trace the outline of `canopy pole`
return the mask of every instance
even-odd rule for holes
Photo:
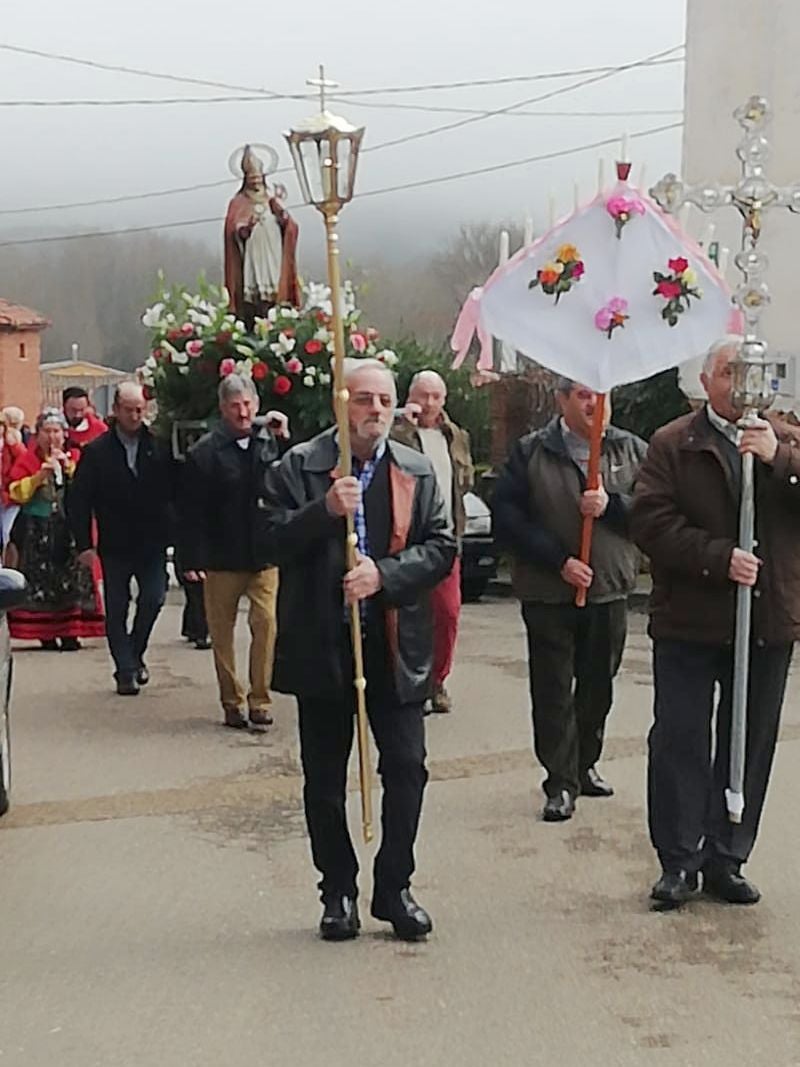
[[[599,489],[600,484],[600,467],[602,440],[604,430],[606,397],[606,393],[597,393],[590,440],[590,450],[585,488],[593,490]],[[580,553],[579,559],[588,566],[591,556],[591,548],[594,518],[586,515],[583,519]],[[585,607],[587,599],[587,590],[582,588],[576,591],[575,604],[579,607]]]

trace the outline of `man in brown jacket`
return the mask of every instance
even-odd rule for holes
[[[411,379],[407,399],[406,418],[396,424],[392,432],[393,439],[426,454],[433,464],[439,490],[443,498],[450,528],[460,545],[466,522],[464,496],[473,486],[474,471],[470,449],[469,434],[450,419],[445,410],[447,387],[441,376],[433,370],[423,370]],[[461,603],[460,578],[460,559],[456,558],[453,568],[431,593],[431,602],[434,624],[433,694],[430,708],[435,712],[450,712],[453,705],[444,683],[452,670]]]
[[[634,538],[651,560],[653,587],[650,611],[650,634],[653,640],[655,719],[649,738],[648,798],[650,835],[663,869],[651,897],[665,905],[680,906],[697,890],[701,870],[705,892],[731,903],[755,904],[761,894],[739,871],[750,855],[755,840],[770,773],[793,643],[800,635],[800,569],[796,550],[800,531],[800,451],[791,429],[762,420],[752,427],[740,430],[732,403],[732,361],[737,351],[737,338],[723,338],[710,349],[701,377],[709,400],[701,410],[673,421],[654,435],[637,481],[631,519]],[[736,584],[753,587],[753,618],[748,704],[748,726],[744,816],[741,825],[728,822],[724,795],[728,774]],[[737,547],[741,454],[755,456],[757,556]],[[712,753],[711,726],[717,685],[716,742]]]

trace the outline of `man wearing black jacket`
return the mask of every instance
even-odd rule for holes
[[[146,403],[141,386],[128,381],[117,388],[113,402],[113,427],[84,448],[68,498],[68,514],[82,564],[92,566],[95,554],[92,538],[92,519],[97,523],[98,548],[103,573],[107,639],[114,662],[117,691],[120,695],[136,695],[150,677],[144,658],[148,641],[166,595],[166,549],[172,534],[172,485],[170,456],[143,423]],[[136,579],[138,590],[136,612],[132,630],[127,627],[132,578]]]
[[[613,681],[620,664],[626,636],[627,595],[635,585],[639,558],[628,531],[628,514],[634,478],[647,446],[630,432],[608,426],[604,432],[601,455],[601,484],[599,490],[586,490],[589,443],[597,396],[592,390],[566,379],[559,380],[557,393],[562,415],[517,443],[499,477],[492,502],[495,537],[512,552],[512,585],[521,605],[528,638],[530,683],[535,752],[546,771],[544,819],[553,823],[571,818],[577,796],[610,796],[614,791],[595,769],[602,750],[605,722],[611,707]],[[583,516],[595,518],[591,567],[578,559]],[[576,591],[588,590],[586,607],[575,607]]]
[[[414,867],[414,846],[426,780],[423,705],[430,692],[434,635],[428,593],[449,573],[457,551],[430,459],[388,438],[397,401],[393,375],[378,360],[346,360],[346,378],[354,475],[341,476],[336,430],[329,430],[290,450],[269,473],[261,533],[263,552],[281,568],[278,639],[273,684],[277,690],[297,696],[306,819],[324,907],[320,931],[325,940],[347,940],[358,935],[357,882],[358,865],[348,831],[345,805],[348,757],[352,746],[355,697],[347,604],[360,603],[363,620],[367,713],[380,755],[379,770],[383,783],[382,844],[375,859],[372,916],[392,924],[397,935],[410,941],[426,935],[432,928],[431,919],[412,897],[409,886]],[[353,514],[358,541],[358,563],[345,575],[345,515]]]
[[[204,600],[225,726],[245,730],[250,724],[261,727],[271,724],[269,687],[275,639],[275,606],[278,583],[278,569],[267,564],[256,543],[255,531],[258,524],[266,469],[279,457],[279,447],[269,426],[274,426],[276,435],[288,438],[288,421],[279,412],[269,412],[266,426],[256,425],[259,399],[252,380],[232,373],[221,381],[219,388],[220,424],[192,447],[188,456],[180,505],[181,532],[180,554],[186,580],[204,583]],[[238,678],[235,664],[234,634],[239,602],[244,595],[249,601],[250,652],[249,657],[249,692]]]

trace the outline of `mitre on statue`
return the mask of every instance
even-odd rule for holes
[[[551,370],[604,393],[621,384],[641,380],[698,355],[733,327],[731,296],[724,279],[700,246],[650,199],[621,179],[611,191],[604,191],[499,267],[481,288],[473,290],[462,309],[451,342],[456,355],[454,366],[461,365],[476,333],[480,343],[479,370],[492,370],[492,336]]]

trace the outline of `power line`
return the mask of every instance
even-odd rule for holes
[[[502,115],[519,113],[517,109],[533,103],[539,102],[564,94],[635,68],[646,66],[684,47],[680,45],[645,58],[612,68],[604,68],[603,72],[572,84],[497,109],[472,113],[466,118],[365,147],[363,153],[373,152],[405,144]],[[14,215],[53,210],[65,210],[77,207],[87,207],[118,203],[130,200],[140,200],[217,187],[228,184],[226,180],[215,181],[170,189],[66,204],[6,209],[0,209],[0,215]],[[281,174],[290,172],[292,168],[286,167],[273,173]],[[0,44],[0,49],[12,47]]]
[[[230,95],[225,96],[154,98],[87,99],[66,99],[54,100],[38,99],[16,100],[0,100],[0,108],[26,107],[35,108],[155,106],[219,104],[251,102],[264,102],[264,97],[259,95]],[[623,110],[567,111],[514,111],[513,116],[546,117],[625,117],[682,114],[682,109],[643,108]],[[356,107],[438,113],[467,114],[489,116],[492,112],[476,108],[388,102],[363,102],[349,97],[347,102]],[[339,96],[329,96],[330,101],[341,100]]]
[[[237,93],[257,94],[252,99],[294,99],[303,100],[317,98],[315,93],[281,93],[273,90],[136,68],[15,45],[0,43],[0,50],[79,65],[101,70],[175,82],[228,90]],[[411,93],[491,86],[556,79],[611,72],[620,68],[605,66],[598,66],[524,75],[400,86],[341,90],[335,93],[337,99],[371,95]],[[641,66],[656,66],[684,61],[683,57],[657,58],[643,62]],[[667,56],[685,46],[681,44],[662,55]],[[29,106],[39,106],[37,102]]]
[[[447,132],[513,112],[518,108],[549,99],[601,81],[646,64],[654,60],[673,53],[682,46],[675,46],[644,58],[615,67],[601,74],[597,74],[569,85],[558,88],[537,96],[527,98],[507,106],[438,126],[409,135],[386,141],[372,147],[372,151],[405,144],[442,133]]]
[[[619,138],[613,137],[573,147],[479,168],[366,191],[359,193],[359,199],[419,188],[510,169],[538,162],[546,161],[618,144]],[[0,242],[0,248],[31,245],[92,238],[119,236],[221,222],[221,216],[208,217],[106,231],[91,231],[82,233],[24,239]],[[638,139],[680,128],[684,123],[677,122],[632,133],[630,139]],[[289,206],[293,210],[307,205],[298,204]]]

